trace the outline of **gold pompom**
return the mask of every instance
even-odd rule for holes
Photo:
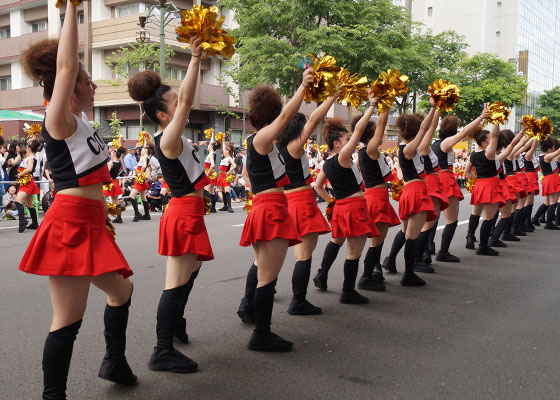
[[[323,153],[327,151],[328,151],[328,145],[324,144],[322,145],[321,145],[319,149],[321,153]]]
[[[140,185],[143,185],[146,181],[147,177],[145,172],[143,172],[141,173],[136,175],[135,180],[136,183]]]
[[[149,133],[145,131],[141,131],[138,135],[138,143],[141,143],[139,144],[144,145],[150,142],[150,137]]]
[[[312,61],[312,67],[314,71],[314,76],[310,87],[306,88],[304,96],[304,100],[308,103],[312,101],[317,102],[322,102],[336,93],[336,88],[338,80],[338,75],[341,68],[336,65],[336,59],[329,55],[323,55],[319,60],[310,53],[310,57]]]
[[[371,87],[373,96],[378,99],[378,113],[382,113],[390,111],[392,107],[396,97],[400,97],[408,92],[408,87],[407,83],[409,78],[405,75],[401,75],[399,70],[392,70],[390,69],[386,72],[380,73],[378,79],[372,83]]]
[[[251,191],[249,191],[248,194],[247,200],[245,205],[243,208],[247,213],[248,215],[250,212],[252,207],[253,195]]]
[[[3,136],[3,127],[0,121],[0,137]]]
[[[536,137],[537,132],[538,134],[539,128],[539,124],[537,119],[532,115],[524,115],[521,119],[521,123],[525,128],[526,126],[526,131],[525,135],[530,138]]]
[[[115,149],[118,149],[121,145],[122,140],[123,136],[122,135],[118,135],[118,137],[117,137],[112,140],[112,144]]]
[[[208,169],[205,170],[205,171],[207,175],[210,180],[214,180],[216,178],[217,174],[215,170],[213,170],[209,173],[208,174]]]
[[[246,151],[247,149],[247,139],[244,139],[243,142],[243,146]]]
[[[117,216],[121,214],[122,213],[122,209],[121,208],[118,204],[112,202],[108,202],[110,203],[107,203],[108,212],[110,215]]]
[[[210,140],[211,139],[214,132],[214,128],[212,127],[205,130],[204,129],[204,134],[206,138],[206,139]]]
[[[105,191],[109,192],[112,191],[113,187],[114,187],[114,183],[112,182],[108,184],[104,184],[102,187],[102,190]]]
[[[28,173],[29,174],[22,175],[17,178],[18,185],[20,186],[24,186],[30,183],[32,179],[32,175]],[[20,174],[26,169],[22,167],[18,167],[17,171],[19,175]]]
[[[233,174],[228,174],[226,178],[225,177],[225,181],[229,183],[233,182],[233,181],[235,177]]]
[[[548,139],[549,136],[552,135],[554,128],[552,124],[551,120],[546,117],[542,117],[538,122],[538,132],[536,136],[538,141],[542,141]]]
[[[484,120],[484,124],[502,125],[506,123],[508,119],[511,112],[507,107],[501,100],[496,102],[492,103],[488,106],[488,111],[490,111],[490,115]]]
[[[56,9],[57,8],[61,8],[63,4],[63,0],[57,0],[55,4]],[[70,0],[72,4],[76,5],[74,6],[79,6],[81,4],[83,0]]]
[[[404,187],[404,181],[401,179],[396,180],[392,181],[391,190],[391,198],[396,201],[398,201],[400,197],[402,190]]]
[[[226,138],[226,134],[223,132],[218,132],[216,135],[216,140],[221,142],[225,140]]]
[[[205,208],[205,215],[209,215],[211,211],[211,202],[209,198],[210,197],[204,196],[203,197]]]
[[[335,205],[336,200],[335,197],[331,197],[331,198],[329,201],[325,210],[325,216],[328,222],[331,222],[333,210]]]
[[[106,228],[113,237],[113,239],[116,235],[116,231],[115,228],[110,219],[109,216],[106,216],[105,224],[106,222]]]
[[[344,100],[347,104],[351,104],[354,108],[358,108],[368,98],[369,88],[367,80],[367,77],[360,77],[356,74],[350,75],[350,71],[342,67],[338,75],[338,84],[342,89],[342,94],[337,98],[339,104]]]
[[[234,45],[236,41],[235,37],[230,36],[228,32],[221,27],[226,17],[222,16],[218,19],[218,7],[212,6],[208,8],[198,5],[189,10],[181,10],[181,25],[176,28],[177,38],[178,41],[188,43],[193,36],[200,36],[202,40],[201,46],[204,53],[203,58],[220,55],[230,59],[233,55],[235,51]]]
[[[438,111],[443,112],[449,112],[453,110],[455,106],[460,100],[460,90],[457,85],[451,83],[443,79],[439,79],[431,83],[428,88],[428,92],[434,100],[436,104]]]
[[[29,129],[28,128],[26,132],[29,139],[30,138],[37,134],[41,133],[42,129],[42,127],[40,124],[34,123],[36,124],[32,124]]]

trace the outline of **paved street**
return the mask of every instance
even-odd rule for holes
[[[422,288],[404,288],[398,284],[400,276],[387,275],[387,292],[362,292],[371,300],[367,306],[343,305],[337,301],[342,282],[343,251],[331,271],[328,293],[321,293],[310,287],[309,301],[323,308],[323,315],[312,317],[293,317],[286,313],[291,294],[291,271],[294,259],[291,250],[279,279],[272,330],[295,343],[293,352],[284,354],[259,354],[245,349],[252,328],[242,324],[235,313],[243,292],[246,272],[252,262],[252,250],[238,246],[245,215],[239,202],[234,214],[221,213],[208,216],[206,220],[216,259],[204,264],[187,306],[188,331],[192,343],[176,346],[200,364],[201,372],[189,375],[151,372],[145,365],[155,344],[155,315],[164,280],[164,258],[157,254],[157,237],[160,215],[155,213],[152,220],[132,223],[130,208],[125,214],[125,223],[117,226],[117,240],[135,273],[132,278],[135,285],[129,324],[127,350],[128,360],[141,383],[135,388],[120,388],[96,377],[105,350],[102,315],[105,304],[103,293],[91,288],[88,308],[75,346],[68,384],[68,399],[416,399],[560,399],[560,349],[558,335],[560,331],[560,280],[559,252],[560,232],[539,230],[505,249],[497,258],[481,257],[464,248],[466,223],[459,225],[451,251],[463,260],[460,264],[434,263],[437,273],[423,276],[429,285]],[[51,312],[47,278],[25,274],[17,270],[17,265],[32,235],[32,230],[18,235],[15,221],[0,221],[1,282],[0,299],[0,348],[3,361],[0,366],[0,399],[39,399],[42,386],[42,347],[50,324]],[[315,254],[313,275],[319,265],[328,237],[322,236]],[[469,197],[462,204],[460,221],[466,221],[470,212]],[[382,256],[387,254],[397,228],[391,228]],[[397,268],[403,270],[402,253]],[[439,247],[440,229],[436,239]]]

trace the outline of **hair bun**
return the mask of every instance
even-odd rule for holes
[[[162,83],[160,76],[154,71],[148,70],[135,74],[128,82],[128,90],[130,95],[132,99],[139,102],[143,102],[152,97],[158,88]]]

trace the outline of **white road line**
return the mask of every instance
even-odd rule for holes
[[[461,225],[468,224],[469,222],[469,220],[463,220],[465,221],[461,221],[457,223],[457,225]],[[439,225],[437,228],[437,230],[443,230],[445,226],[446,225]]]
[[[244,222],[243,224],[231,225],[234,227],[240,227],[244,226]]]

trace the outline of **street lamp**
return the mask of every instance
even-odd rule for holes
[[[140,17],[140,22],[141,30],[137,32],[136,36],[138,43],[143,43],[149,40],[149,33],[144,27],[147,22],[160,27],[160,41],[159,45],[160,49],[160,75],[163,81],[165,78],[166,71],[165,58],[165,28],[171,21],[181,18],[179,9],[171,2],[167,3],[166,0],[159,0],[159,4],[150,6],[148,10],[148,14],[144,17]]]

